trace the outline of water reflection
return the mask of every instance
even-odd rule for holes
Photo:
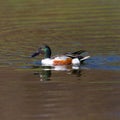
[[[42,70],[40,71],[34,72],[34,75],[38,76],[40,79],[40,81],[49,81],[51,77],[51,70]]]
[[[47,66],[40,66],[42,67],[37,68],[39,67],[35,67],[33,68],[38,70],[34,72],[34,75],[40,78],[40,81],[50,81],[51,80],[52,72],[54,71],[58,71],[62,72],[60,71],[67,73],[67,75],[69,75],[73,74],[77,76],[78,77],[82,76],[81,75],[81,73],[82,69],[81,71],[80,67],[76,67],[79,69],[73,69],[73,66],[71,69],[70,66],[53,66],[55,67]]]

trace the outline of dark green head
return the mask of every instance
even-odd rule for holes
[[[50,58],[51,56],[51,50],[49,46],[48,45],[44,45],[40,47],[31,57],[34,57],[40,54],[43,54],[44,56],[44,58]]]
[[[51,50],[49,46],[48,45],[44,45],[41,49],[43,51],[44,57],[45,58],[50,58],[51,56]]]

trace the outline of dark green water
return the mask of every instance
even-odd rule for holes
[[[0,74],[0,118],[3,120],[53,120],[110,120],[116,120],[120,119],[120,93],[119,91],[120,85],[120,23],[119,25],[120,17],[120,2],[117,0],[73,0],[68,1],[64,0],[59,1],[53,0],[20,0],[5,0],[0,2]],[[81,50],[79,49],[84,49],[88,51],[91,58],[85,62],[85,64],[78,70],[71,69],[71,66],[67,66],[67,71],[57,71],[53,70],[45,71],[41,68],[32,68],[33,65],[38,63],[41,57],[33,59],[28,57],[43,43],[45,43],[52,47],[52,55],[61,54],[67,52]]]

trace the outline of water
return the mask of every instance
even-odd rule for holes
[[[120,99],[119,94],[119,83],[120,85],[119,76],[119,72],[113,71],[88,70],[76,71],[51,71],[51,77],[47,81],[36,74],[38,71],[11,71],[7,68],[6,70],[1,70],[0,74],[1,78],[1,86],[0,84],[1,89],[0,94],[1,95],[0,102],[1,100],[0,108],[1,106],[0,113],[1,119],[9,119],[13,120],[17,119],[28,120],[28,119],[32,120],[45,119],[45,120],[52,119],[79,119],[104,119],[102,120],[111,119],[109,120],[120,118],[119,110],[120,112],[119,103]]]
[[[120,119],[120,94],[119,90],[120,86],[120,51],[120,27],[119,23],[120,19],[120,3],[116,0],[107,1],[95,0],[87,1],[89,0],[80,1],[76,0],[72,1],[71,0],[67,1],[62,0],[60,1],[50,0],[44,1],[32,0],[28,2],[24,0],[19,1],[15,0],[8,0],[6,1],[1,1],[0,14],[0,55],[0,119],[7,120],[58,120],[97,120],[116,120]],[[60,54],[68,52],[73,52],[82,49],[87,50],[91,58],[85,61],[85,64],[78,69],[73,69],[72,66],[62,66],[54,68],[42,67],[40,65],[40,60],[42,56],[35,58],[30,58],[30,55],[38,49],[43,43],[47,43],[52,49],[52,55]]]

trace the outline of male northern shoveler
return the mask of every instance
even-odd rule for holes
[[[51,52],[52,54],[50,47],[48,45],[44,45],[38,49],[35,53],[33,53],[31,57],[34,57],[40,54],[44,54],[44,59],[41,60],[41,64],[44,66],[49,66],[64,65],[71,65],[69,64],[75,65],[79,65],[85,60],[89,58],[91,56],[89,56],[85,54],[87,52],[83,50],[81,50],[76,52],[70,53],[72,52],[66,53],[63,55],[52,57],[51,56]]]

